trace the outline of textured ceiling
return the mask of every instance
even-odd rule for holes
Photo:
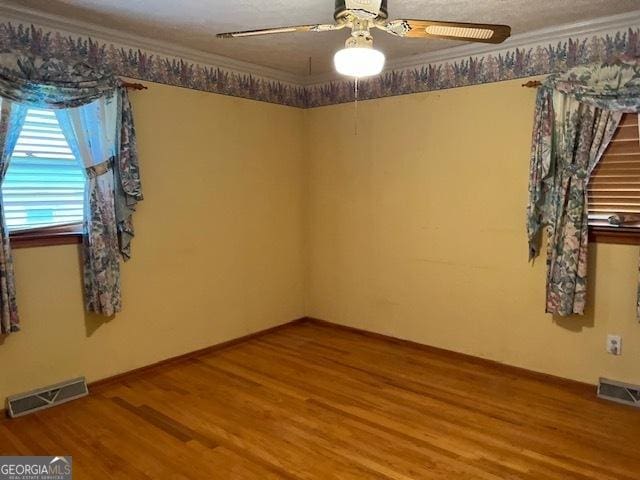
[[[341,47],[348,34],[344,31],[335,32],[273,35],[268,37],[220,40],[214,37],[217,32],[313,23],[330,23],[333,19],[333,0],[6,0],[2,3],[25,7],[139,35],[300,75],[308,74],[310,56],[313,75],[330,71],[332,54]],[[510,24],[515,34],[632,11],[640,8],[640,0],[388,0],[390,18],[416,18]],[[375,44],[392,59],[430,52],[461,44],[453,41],[394,38],[381,31],[374,31]]]

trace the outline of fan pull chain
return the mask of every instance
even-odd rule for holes
[[[358,91],[359,84],[359,80],[356,76],[355,80],[354,85],[355,90],[354,91],[355,98],[354,115],[354,132],[355,136],[358,136],[358,97],[359,89]]]

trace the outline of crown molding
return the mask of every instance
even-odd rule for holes
[[[303,87],[311,86],[344,79],[334,72],[309,76],[298,75],[194,49],[179,46],[166,42],[56,15],[45,13],[27,7],[0,4],[0,18],[21,23],[29,23],[68,34],[86,36],[124,47],[137,48],[157,54],[260,77]],[[609,33],[637,27],[640,23],[640,9],[636,11],[579,22],[551,27],[512,36],[502,44],[498,45],[474,43],[440,50],[421,55],[416,55],[389,60],[384,71],[401,70],[481,55],[494,54],[518,48],[528,48],[557,42],[569,38],[576,38]]]
[[[492,44],[472,43],[431,52],[426,54],[409,56],[387,61],[384,71],[402,70],[419,67],[424,65],[455,61],[474,56],[498,53],[519,48],[528,48],[557,42],[570,38],[586,37],[598,34],[604,34],[638,27],[640,23],[640,9],[631,12],[584,21],[541,29],[534,31],[514,35],[501,44],[497,45]],[[343,79],[338,75],[332,72],[303,78],[303,86],[311,86]]]
[[[20,6],[0,4],[0,18],[21,23],[29,23],[68,34],[85,36],[122,46],[144,50],[160,55],[182,59],[192,62],[261,77],[266,79],[278,81],[296,85],[301,85],[300,77],[290,73],[198,50],[180,46],[159,40],[120,31],[86,22],[46,13]]]

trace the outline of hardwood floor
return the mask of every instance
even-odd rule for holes
[[[87,398],[15,420],[0,421],[0,453],[5,454],[73,455],[75,479],[404,479],[594,479],[637,480],[640,476],[640,410],[594,399],[594,392],[579,385],[566,385],[450,354],[404,345],[316,323],[301,323],[178,364],[168,365],[98,387]]]

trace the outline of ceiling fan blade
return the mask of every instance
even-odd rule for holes
[[[361,18],[370,19],[376,18],[380,14],[380,10],[382,5],[382,0],[345,0],[345,5],[346,9],[350,10],[357,16]]]
[[[273,34],[300,32],[323,32],[343,29],[347,24],[317,24],[315,25],[294,26],[286,27],[279,27],[275,28],[254,30],[222,33],[215,36],[218,38],[235,38],[259,36]]]
[[[402,37],[417,38],[439,38],[497,44],[501,43],[511,36],[511,28],[506,25],[453,22],[422,20],[394,20],[382,25],[375,25],[391,34]]]

